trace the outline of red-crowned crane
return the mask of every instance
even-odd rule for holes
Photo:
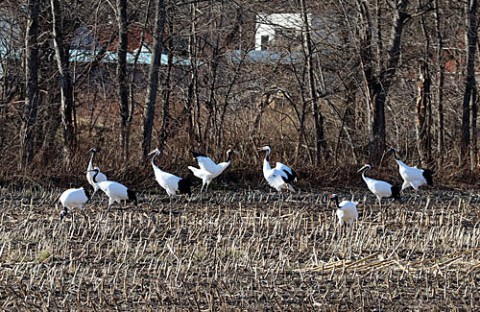
[[[96,179],[100,169],[96,168],[92,170],[94,173],[93,177],[93,181],[97,184],[99,189],[100,189],[107,195],[109,199],[108,208],[110,208],[116,201],[122,208],[122,200],[128,201],[126,200],[132,201],[136,206],[138,203],[136,193],[120,183],[112,181],[104,181],[98,182]]]
[[[344,200],[339,203],[339,198],[337,194],[331,194],[329,198],[331,200],[328,202],[334,202],[337,209],[336,214],[338,218],[338,223],[340,227],[344,224],[352,225],[354,221],[358,218],[358,213],[357,208],[358,202]]]
[[[107,178],[105,174],[100,171],[99,167],[93,165],[94,158],[97,152],[96,148],[91,148],[89,152],[91,153],[90,159],[87,168],[86,176],[87,180],[89,183],[94,189],[92,196],[97,192],[98,188],[97,184],[93,181],[93,177],[94,173],[93,171],[96,167],[99,171],[99,172],[96,178],[98,182],[107,181]]]
[[[217,164],[209,157],[203,154],[193,151],[192,152],[193,157],[196,159],[199,166],[198,168],[192,166],[188,166],[188,169],[192,171],[194,175],[202,180],[201,193],[205,187],[205,191],[207,191],[209,186],[213,179],[217,177],[226,169],[230,166],[232,159],[233,149],[230,148],[226,153],[227,157],[226,161]]]
[[[400,189],[397,185],[393,185],[387,182],[367,177],[365,175],[366,172],[370,171],[371,167],[369,164],[365,164],[362,168],[357,171],[362,173],[363,179],[367,185],[368,189],[377,197],[380,207],[381,207],[381,199],[385,197],[385,198],[389,198],[400,199]]]
[[[63,207],[63,211],[61,212],[60,217],[62,220],[68,213],[68,209],[79,208],[84,215],[84,211],[82,209],[84,205],[88,202],[91,197],[88,191],[85,188],[81,187],[79,188],[71,188],[66,190],[60,195],[59,200]]]
[[[293,192],[296,191],[291,184],[292,182],[296,181],[297,177],[296,173],[288,166],[280,162],[276,162],[276,166],[272,169],[270,163],[270,158],[271,148],[268,146],[264,146],[259,149],[259,151],[266,151],[266,155],[263,162],[263,171],[264,177],[270,186],[278,191],[282,191],[284,188]]]
[[[162,170],[154,163],[155,158],[161,153],[158,148],[154,149],[149,155],[154,155],[151,160],[151,164],[154,171],[155,178],[158,183],[167,193],[170,198],[178,193],[183,194],[191,194],[191,187],[192,181],[188,178],[182,178]]]
[[[353,223],[358,217],[358,212],[357,208],[358,202],[344,200],[339,203],[339,198],[337,194],[331,194],[329,198],[329,206],[332,201],[335,203],[336,213],[338,220],[339,229],[340,235],[343,231],[343,225],[346,224],[350,227],[350,234],[353,229]]]
[[[411,167],[407,165],[401,160],[397,157],[396,150],[393,148],[389,149],[392,153],[397,164],[399,168],[399,172],[404,182],[403,182],[401,190],[403,190],[411,186],[418,192],[419,187],[423,185],[432,185],[433,183],[432,171],[428,169],[423,169],[415,167]]]

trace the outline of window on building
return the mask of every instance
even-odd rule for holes
[[[268,49],[269,37],[268,35],[264,35],[262,36],[261,37],[261,50],[264,51]]]

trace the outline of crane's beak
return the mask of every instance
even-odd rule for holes
[[[360,168],[357,172],[358,173],[362,171],[366,168],[368,167],[366,166],[364,166]]]

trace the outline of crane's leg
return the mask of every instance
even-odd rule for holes
[[[209,186],[211,182],[212,181],[207,181],[206,186],[206,193],[208,190]]]
[[[60,218],[62,221],[64,217],[67,216],[68,212],[68,208],[66,207],[65,207],[64,208],[60,214]]]
[[[402,191],[410,186],[410,185],[411,184],[406,181],[404,181],[402,185],[401,191],[404,192]]]
[[[379,210],[380,216],[379,221],[381,221],[383,213],[381,201],[381,197],[377,196],[378,201],[379,205]]]
[[[90,199],[93,198],[96,193],[98,189],[98,187],[93,189],[95,190],[94,191],[91,196]]]
[[[84,207],[81,207],[79,208],[81,212],[83,217],[84,217],[84,219],[88,221],[89,224],[90,222],[90,221],[88,217],[88,216],[83,208]]]
[[[347,237],[348,237],[348,255],[351,259],[352,257],[352,241],[353,223],[351,222],[349,222],[349,229]]]

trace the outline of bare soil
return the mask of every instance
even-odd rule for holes
[[[158,188],[140,194],[140,204],[136,207],[131,204],[106,210],[107,200],[99,192],[85,208],[86,218],[76,210],[60,222],[60,206],[55,207],[55,201],[62,190],[26,189],[21,190],[1,189],[0,242],[0,304],[3,311],[27,310],[132,311],[236,310],[249,311],[270,310],[373,311],[416,311],[475,310],[480,300],[478,289],[480,285],[480,197],[477,193],[431,189],[405,192],[400,203],[384,200],[382,209],[364,187],[349,193],[339,191],[340,197],[359,200],[360,216],[351,231],[339,232],[333,208],[327,207],[326,198],[333,189],[278,195],[265,190],[235,191],[217,190],[188,198],[182,195],[171,202]]]

